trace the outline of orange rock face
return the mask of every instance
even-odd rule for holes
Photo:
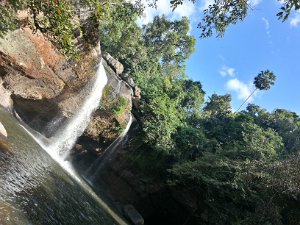
[[[58,95],[64,87],[65,83],[53,70],[54,66],[63,63],[63,57],[55,51],[50,42],[45,39],[40,34],[34,34],[27,28],[23,30],[21,29],[7,34],[4,38],[0,39],[0,69],[1,69],[5,87],[10,90],[15,94],[26,98],[33,99],[52,98]]]

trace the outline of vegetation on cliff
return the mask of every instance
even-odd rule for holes
[[[84,20],[80,18],[87,15],[91,19],[87,22],[98,24],[100,20],[104,17],[108,7],[108,5],[99,1],[95,0],[72,1],[58,0],[5,0],[0,2],[1,7],[0,8],[0,36],[2,36],[9,31],[28,24],[35,30],[44,33],[64,54],[71,56],[77,56],[77,54],[75,46],[77,41],[76,38],[81,35],[87,35],[84,25]],[[26,15],[25,17],[19,14],[22,10]],[[83,8],[82,12],[79,11]]]
[[[185,73],[185,61],[193,51],[195,39],[188,34],[188,19],[183,17],[180,21],[170,21],[164,17],[155,17],[154,21],[141,28],[135,23],[140,10],[129,4],[125,7],[114,7],[111,21],[101,24],[102,47],[120,60],[142,90],[142,98],[139,107],[134,110],[141,123],[143,131],[142,135],[143,145],[134,154],[139,155],[130,159],[140,159],[135,165],[146,173],[166,179],[170,186],[196,199],[196,205],[193,209],[188,224],[295,224],[299,219],[293,206],[298,203],[297,197],[299,193],[297,172],[298,152],[300,148],[299,134],[300,130],[300,117],[295,113],[282,109],[269,112],[253,104],[249,104],[246,110],[239,112],[233,112],[230,105],[231,96],[213,94],[204,104],[204,92],[200,82],[189,80]],[[216,29],[217,34],[221,37],[228,25],[244,18],[248,9],[244,7],[247,1],[225,1],[229,4],[216,3],[206,11],[205,26],[203,37],[212,36],[212,29]],[[259,72],[253,83],[258,90],[267,90],[274,84],[275,76],[270,70]],[[285,19],[292,7],[299,8],[294,1],[287,1],[278,17]],[[232,8],[228,14],[222,14],[224,8]],[[290,175],[287,171],[292,171]]]

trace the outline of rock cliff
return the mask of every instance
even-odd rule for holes
[[[83,48],[78,61],[72,60],[61,54],[44,35],[39,32],[34,33],[30,28],[25,27],[8,33],[0,39],[0,106],[13,113],[17,113],[30,127],[47,137],[51,137],[79,108],[87,91],[86,86],[95,74],[98,65],[102,57],[104,66],[107,72],[108,82],[103,94],[101,102],[84,133],[80,138],[72,151],[71,160],[82,175],[96,159],[119,135],[127,125],[132,108],[140,99],[140,90],[129,75],[123,72],[123,66],[108,53],[101,53],[96,43],[94,48]],[[171,195],[166,185],[152,177],[148,177],[126,164],[127,150],[117,152],[108,167],[95,178],[96,186],[102,186],[108,189],[114,200],[119,202],[123,205],[132,204],[141,212],[143,216],[150,217],[160,209],[158,201],[161,197]],[[165,205],[175,205],[171,197],[168,197]],[[131,136],[137,131],[132,130]]]
[[[78,109],[82,102],[86,92],[85,87],[87,83],[95,74],[97,66],[101,58],[101,53],[96,43],[94,48],[83,50],[80,55],[80,60],[77,61],[69,59],[57,51],[50,41],[39,32],[34,33],[30,28],[27,27],[7,33],[4,37],[0,39],[0,92],[1,98],[0,105],[8,110],[17,112],[26,123],[36,130],[48,137],[52,135],[59,126]],[[108,110],[100,109],[96,112],[91,124],[86,132],[86,136],[88,136],[94,140],[104,139],[113,140],[118,134],[117,129],[121,130],[128,118],[132,103],[133,89],[119,76],[122,71],[119,67],[118,73],[114,73],[115,67],[104,62],[108,71],[108,88],[106,89],[107,109],[109,106],[109,101],[118,98],[122,98],[124,107],[123,112],[103,112]],[[108,131],[95,129],[95,127],[106,127]],[[104,135],[110,135],[110,137],[104,137]],[[103,138],[98,136],[102,133]]]

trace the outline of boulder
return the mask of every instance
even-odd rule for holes
[[[12,100],[10,96],[11,96],[11,92],[4,88],[3,83],[3,81],[1,77],[0,78],[0,94],[1,98],[0,105],[5,109],[9,111],[11,111],[13,106],[13,104]]]
[[[135,86],[134,91],[134,97],[138,99],[141,99],[141,89],[139,87]]]
[[[109,66],[113,68],[114,72],[118,75],[122,74],[122,73],[124,70],[124,68],[122,64],[117,60],[112,57],[109,53],[104,52],[103,51],[102,56],[106,61]]]
[[[1,122],[0,123],[0,151],[6,153],[6,154],[10,154],[12,153],[8,142],[7,141],[7,132],[5,128]]]
[[[133,205],[128,205],[124,206],[124,212],[127,218],[135,225],[144,225],[144,220],[140,213],[135,209]]]
[[[7,132],[2,123],[0,121],[0,140],[6,140],[7,138]]]
[[[13,93],[28,99],[40,99],[45,98],[49,99],[55,97],[63,90],[65,83],[60,77],[60,74],[57,74],[53,71],[59,68],[64,60],[63,56],[57,52],[49,41],[44,38],[41,34],[33,34],[32,30],[26,28],[8,32],[5,36],[0,39],[0,69],[4,87]]]
[[[121,79],[127,83],[127,84],[133,88],[137,87],[136,86],[135,82],[133,80],[129,75],[128,73],[125,73],[120,75]]]

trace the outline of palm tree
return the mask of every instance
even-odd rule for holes
[[[255,86],[256,87],[252,92],[245,100],[236,111],[237,113],[241,108],[250,98],[257,90],[266,90],[270,89],[271,86],[275,84],[274,83],[276,79],[276,77],[273,72],[272,72],[268,70],[264,70],[266,71],[262,71],[254,78],[254,82],[253,83]]]

